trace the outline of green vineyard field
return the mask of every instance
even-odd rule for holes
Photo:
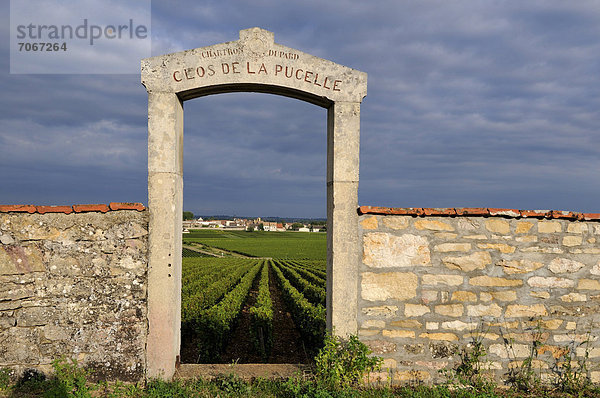
[[[248,311],[250,318],[247,334],[251,339],[257,354],[266,359],[272,345],[277,325],[273,325],[273,306],[268,287],[279,289],[282,297],[307,350],[314,351],[322,345],[325,328],[325,267],[326,235],[317,233],[220,231],[203,230],[185,234],[184,243],[195,242],[208,246],[260,258],[224,257],[194,257],[192,252],[183,257],[182,292],[182,334],[185,338],[193,338],[197,345],[199,361],[207,363],[218,361],[219,355],[227,344],[240,318],[244,306],[249,306]],[[254,304],[248,300],[252,289],[256,290]]]
[[[286,232],[268,232],[260,231],[254,232],[217,230],[193,230],[184,236],[184,242],[199,243],[209,246],[246,255],[252,257],[263,257],[316,260],[324,261],[326,257],[326,233]]]

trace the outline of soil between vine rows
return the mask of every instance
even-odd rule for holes
[[[281,364],[287,363],[306,364],[312,362],[304,349],[301,336],[293,321],[291,315],[286,306],[280,289],[275,280],[275,276],[271,267],[269,267],[269,287],[273,308],[273,347],[270,357],[265,361],[258,355],[254,353],[249,329],[250,323],[249,308],[256,302],[260,272],[254,282],[237,324],[224,351],[221,355],[219,363],[258,363]],[[198,344],[196,336],[182,336],[181,363],[197,363],[198,357]]]

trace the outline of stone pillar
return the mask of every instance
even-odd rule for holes
[[[148,139],[149,229],[148,304],[147,374],[148,378],[159,377],[168,379],[173,376],[180,348],[182,219],[183,205],[183,105],[175,93],[149,92],[148,119]]]
[[[327,121],[327,269],[327,326],[330,331],[333,327],[337,335],[344,336],[357,333],[358,269],[359,256],[358,221],[359,144],[360,138],[360,102],[335,102],[328,110]]]

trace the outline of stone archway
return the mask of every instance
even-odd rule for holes
[[[292,97],[327,108],[327,326],[341,336],[357,332],[358,268],[360,246],[358,240],[358,206],[360,103],[366,95],[367,77],[365,73],[274,43],[274,33],[258,28],[241,30],[239,40],[150,58],[142,60],[142,83],[148,91],[148,204],[150,216],[148,283],[148,298],[147,377],[171,378],[174,373],[180,346],[182,210],[183,194],[183,101],[197,97],[226,92],[262,92]]]

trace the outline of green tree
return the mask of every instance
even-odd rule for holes
[[[292,230],[297,231],[298,231],[298,229],[303,227],[305,226],[301,223],[296,222],[292,224]]]
[[[194,215],[193,213],[188,211],[184,211],[183,214],[183,220],[192,220],[194,219]]]

